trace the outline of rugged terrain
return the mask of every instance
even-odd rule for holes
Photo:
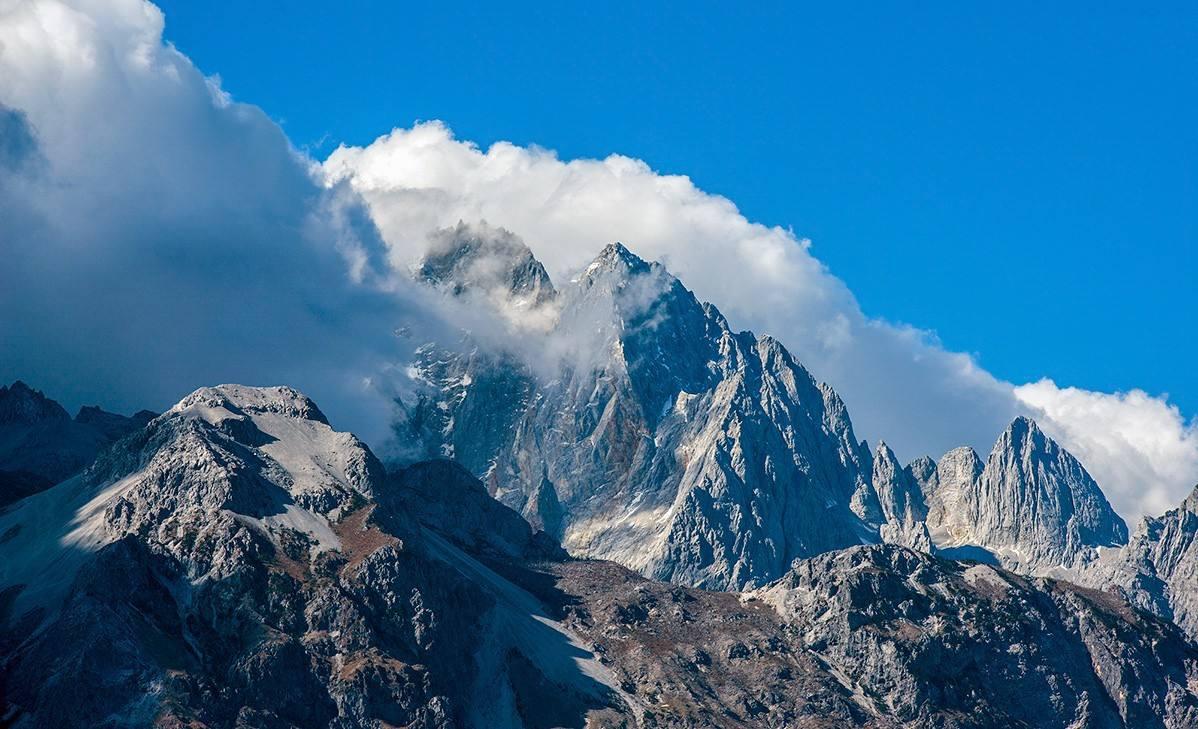
[[[316,405],[293,389],[229,386],[201,389],[107,451],[84,473],[17,503],[0,517],[0,682],[6,723],[19,727],[108,726],[247,727],[896,726],[1192,726],[1198,719],[1198,649],[1178,628],[1109,594],[1051,580],[1022,578],[997,567],[948,561],[895,545],[859,546],[799,561],[778,581],[746,594],[714,592],[647,579],[611,562],[570,559],[553,540],[496,500],[462,466],[444,459],[418,463],[387,475],[365,444],[331,428]]]
[[[530,363],[526,351],[466,342],[464,353],[426,346],[416,364],[423,385],[407,403],[397,433],[422,445],[415,454],[452,456],[481,478],[496,497],[554,536],[574,555],[614,560],[649,577],[701,587],[735,589],[758,586],[784,574],[794,560],[862,543],[887,542],[997,563],[1031,575],[1081,566],[1127,541],[1127,527],[1081,464],[1026,417],[1017,418],[1000,434],[985,463],[968,447],[902,466],[884,442],[873,452],[856,438],[846,406],[829,386],[816,381],[778,341],[733,330],[715,307],[700,302],[660,264],[645,262],[618,243],[609,246],[575,278],[556,289],[526,247],[508,233],[460,226],[443,234],[420,275],[446,294],[538,326],[520,336],[538,342],[538,352],[568,351],[560,361]]]
[[[763,584],[785,572],[791,560],[877,539],[882,514],[870,482],[870,455],[854,434],[844,404],[829,387],[816,381],[775,339],[732,330],[716,308],[700,302],[659,264],[646,263],[619,244],[612,244],[564,288],[554,289],[538,274],[539,303],[528,304],[526,278],[511,278],[503,289],[488,278],[484,302],[497,306],[497,291],[510,290],[519,310],[536,305],[550,309],[537,319],[551,319],[550,331],[539,334],[545,352],[566,352],[547,376],[513,354],[472,349],[465,355],[427,347],[418,366],[426,387],[407,408],[398,433],[427,443],[421,453],[453,456],[486,481],[493,495],[560,540],[572,555],[612,559],[654,578],[705,587],[734,588]],[[480,277],[472,274],[447,287],[444,270],[526,272],[529,252],[505,237],[495,244],[459,229],[453,255],[442,250],[421,270],[439,272],[432,282],[456,296],[469,294]]]

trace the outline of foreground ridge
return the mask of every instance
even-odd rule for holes
[[[425,461],[387,475],[360,440],[332,429],[315,403],[293,389],[223,386],[198,390],[105,454],[84,474],[19,502],[0,516],[0,688],[6,720],[28,727],[97,725],[521,727],[960,726],[1192,726],[1198,719],[1198,648],[1176,627],[1111,595],[1052,580],[1022,578],[997,567],[954,563],[894,545],[858,546],[799,561],[778,581],[747,594],[712,592],[646,579],[610,562],[567,559],[553,540],[488,495],[484,485],[451,460]]]

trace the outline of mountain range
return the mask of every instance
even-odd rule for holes
[[[417,348],[412,387],[396,401],[395,441],[384,461],[354,435],[337,431],[313,401],[290,387],[205,386],[160,415],[117,416],[86,407],[76,417],[22,382],[0,390],[0,723],[14,727],[556,727],[561,726],[1188,727],[1198,723],[1198,495],[1130,532],[1081,463],[1026,417],[1010,422],[984,460],[968,447],[902,464],[885,442],[872,446],[856,437],[845,403],[773,338],[735,330],[714,306],[700,301],[663,266],[611,244],[572,280],[557,285],[517,236],[462,224],[439,235],[416,274],[436,295],[487,314],[488,331],[464,330]]]
[[[547,378],[516,354],[466,347],[462,354],[431,346],[422,349],[417,371],[425,385],[404,407],[399,436],[422,441],[421,454],[455,457],[487,483],[494,496],[557,538],[572,554],[614,560],[651,578],[717,589],[745,589],[779,578],[795,560],[862,543],[888,542],[991,561],[1029,573],[1078,566],[1127,541],[1127,527],[1081,464],[1027,418],[1018,418],[1002,433],[985,463],[969,447],[950,451],[937,462],[924,457],[903,468],[883,442],[873,451],[856,437],[846,406],[830,386],[819,382],[774,338],[733,331],[716,307],[701,302],[660,264],[644,262],[618,243],[609,246],[575,279],[558,291],[527,249],[505,236],[492,246],[476,229],[460,228],[441,242],[434,267],[420,269],[426,281],[457,298],[479,291],[478,302],[502,310],[553,307],[551,331],[541,333],[546,348],[581,331],[590,332],[587,357],[564,359]],[[537,300],[523,298],[529,270],[535,270]]]

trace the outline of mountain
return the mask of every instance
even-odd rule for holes
[[[106,452],[84,473],[19,502],[0,517],[0,706],[7,725],[32,728],[76,726],[253,727],[747,727],[754,726],[987,727],[993,726],[1186,727],[1198,720],[1198,648],[1175,627],[1110,595],[1048,580],[1028,580],[989,566],[959,564],[891,545],[856,547],[797,562],[779,581],[747,594],[712,592],[647,579],[611,562],[565,559],[554,541],[497,501],[462,466],[443,459],[418,463],[388,474],[358,438],[333,430],[315,403],[293,389],[225,386],[200,389]]]
[[[927,526],[928,510],[920,483],[911,471],[902,468],[895,454],[884,442],[880,442],[873,457],[873,466],[871,483],[879,503],[882,519],[880,530],[881,537],[886,543],[898,544],[926,552],[932,552],[931,538]]]
[[[926,457],[903,468],[885,443],[873,454],[855,437],[845,405],[829,386],[817,382],[775,339],[734,331],[716,308],[700,301],[660,264],[644,261],[619,243],[609,245],[574,279],[556,289],[528,249],[509,233],[460,227],[445,232],[420,270],[424,279],[455,297],[471,298],[510,314],[513,301],[539,328],[519,332],[520,347],[484,347],[466,337],[459,352],[429,345],[421,349],[416,370],[425,387],[401,404],[406,415],[396,429],[402,439],[420,443],[411,458],[452,457],[486,482],[492,494],[558,539],[572,555],[614,560],[649,577],[702,587],[733,590],[761,584],[782,575],[793,560],[864,542],[884,541],[951,556],[999,562],[1018,571],[1036,574],[1073,567],[1127,541],[1127,528],[1080,463],[1028,418],[1019,417],[1001,434],[984,464],[969,447],[948,452],[937,464]]]
[[[1179,507],[1159,517],[1146,517],[1135,531],[1124,548],[1103,554],[1099,560],[1062,573],[1066,578],[1102,589],[1115,588],[1133,604],[1176,623],[1193,638],[1198,638],[1198,486]]]
[[[153,417],[153,413],[143,411],[129,417],[106,412],[97,407],[84,407],[72,419],[61,405],[19,380],[7,387],[0,386],[0,508],[29,495],[39,492],[80,471],[92,462],[98,453],[127,434],[143,426]]]
[[[1094,559],[1102,548],[1118,548],[1127,542],[1127,527],[1081,464],[1028,418],[1019,416],[1001,434],[983,467],[972,449],[957,449],[945,455],[933,473],[924,463],[920,466],[922,485],[929,508],[927,521],[934,545],[947,555],[998,561],[1014,570],[1038,575],[1056,569],[1066,569]]]
[[[199,390],[103,455],[86,473],[19,502],[0,518],[0,688],[6,721],[33,727],[86,726],[554,726],[587,715],[618,718],[629,713],[606,669],[566,630],[544,615],[537,602],[454,545],[462,509],[481,508],[477,493],[453,500],[455,530],[442,537],[419,526],[421,493],[399,494],[372,453],[352,435],[333,431],[316,405],[294,389],[224,386]],[[519,517],[496,504],[473,519],[487,521],[516,555],[534,539]],[[420,481],[419,474],[405,473],[400,486]]]
[[[486,482],[494,496],[555,537],[573,555],[614,560],[648,576],[702,587],[733,588],[762,584],[781,575],[794,559],[877,539],[882,516],[871,483],[870,454],[856,438],[844,404],[831,388],[818,382],[773,338],[734,331],[716,308],[700,301],[661,265],[644,261],[618,243],[607,246],[574,280],[554,291],[549,330],[526,338],[524,354],[491,354],[468,346],[464,355],[426,348],[416,370],[428,388],[402,405],[406,415],[396,432],[423,442],[419,454],[453,456]],[[524,251],[514,254],[507,238],[494,244],[495,254],[479,244],[490,239],[465,236],[455,254],[439,247],[434,259],[527,261]],[[438,286],[460,296],[470,291],[475,279],[467,276],[449,287],[439,278]],[[521,290],[521,280],[511,277],[487,290]],[[509,273],[529,270],[524,263],[489,268]],[[461,268],[426,262],[422,270]],[[529,347],[541,361],[530,364]]]

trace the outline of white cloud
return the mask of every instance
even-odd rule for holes
[[[1198,482],[1198,421],[1187,422],[1177,407],[1140,390],[1111,394],[1058,386],[1051,380],[1044,380],[1015,388],[1016,395],[1049,434],[1066,445],[1100,481],[1116,509],[1123,515],[1157,514],[1174,507]]]
[[[352,190],[325,187],[314,177],[314,163],[295,152],[280,129],[255,107],[234,102],[161,37],[164,20],[157,8],[140,0],[0,2],[0,308],[0,381],[21,377],[74,405],[95,402],[120,410],[167,406],[196,386],[231,380],[263,385],[287,382],[310,391],[334,419],[370,434],[382,434],[387,422],[386,401],[362,390],[362,382],[386,367],[402,344],[388,334],[409,304],[391,292],[374,256],[383,246]]]

